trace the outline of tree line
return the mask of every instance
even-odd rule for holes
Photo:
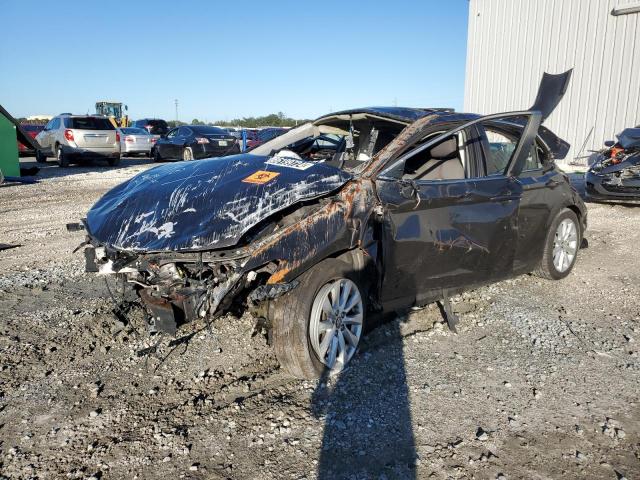
[[[226,121],[222,120],[214,122],[205,122],[195,118],[189,123],[192,125],[203,125],[236,127],[237,126],[248,128],[264,127],[268,126],[277,127],[291,127],[302,124],[309,121],[308,119],[295,119],[285,116],[283,112],[279,112],[263,116],[253,117],[244,117]],[[186,122],[172,120],[167,122],[172,127],[186,124]]]

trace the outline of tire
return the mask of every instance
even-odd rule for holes
[[[152,156],[154,162],[160,162],[162,161],[162,157],[161,157],[159,152],[158,149],[153,149],[151,156]]]
[[[39,163],[46,163],[47,159],[47,157],[43,154],[41,150],[36,150],[36,155],[35,153],[36,161]]]
[[[182,153],[182,160],[185,161],[190,161],[194,160],[193,153],[191,147],[184,147]]]
[[[355,353],[364,329],[367,297],[359,277],[347,263],[334,259],[325,259],[298,278],[300,283],[294,290],[274,300],[269,310],[272,330],[272,338],[276,356],[284,370],[294,377],[304,379],[315,379],[328,374],[338,373],[344,369]],[[328,321],[320,300],[336,283],[340,282],[338,298],[342,295],[346,284],[356,288],[361,302],[346,312],[351,314]],[[311,326],[315,313],[325,320],[324,324],[332,325],[329,330],[324,331],[324,336],[316,335],[315,347],[312,336],[319,331]],[[324,362],[317,353],[325,340],[329,340]],[[335,341],[338,353],[342,345],[344,354],[342,365],[333,347]],[[327,366],[332,350],[334,354],[334,364],[332,369]],[[347,345],[347,336],[358,339],[354,345],[352,341]],[[354,298],[352,289],[346,304]],[[359,314],[359,329],[356,319]],[[319,327],[322,323],[315,322]],[[341,335],[344,343],[339,340]]]
[[[540,263],[534,273],[537,276],[551,280],[559,280],[569,275],[575,265],[582,238],[580,223],[577,216],[572,210],[565,208],[554,219],[546,236],[543,256]],[[564,230],[561,229],[561,225],[565,225]],[[554,250],[556,250],[556,256],[554,256]],[[559,269],[559,263],[562,263]],[[569,254],[573,252],[572,256]]]
[[[57,162],[60,167],[65,168],[69,166],[69,160],[67,154],[64,153],[63,149],[60,145],[56,145],[54,151]]]
[[[108,161],[109,166],[114,167],[119,165],[120,163],[121,157],[119,154],[118,156],[113,158],[109,158]]]

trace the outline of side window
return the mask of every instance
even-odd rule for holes
[[[60,118],[54,118],[53,120],[52,118],[50,129],[55,130],[60,128]]]
[[[489,127],[485,127],[486,137],[487,137],[488,147],[485,152],[485,157],[486,175],[502,175],[505,171],[519,140]]]
[[[529,171],[538,170],[543,168],[542,161],[543,156],[544,158],[544,153],[541,148],[534,143],[524,165],[523,171]]]
[[[44,129],[47,130],[51,130],[52,128],[53,123],[53,119],[51,120],[45,125]]]
[[[178,136],[183,137],[187,137],[190,135],[190,131],[188,128],[184,127],[180,127],[178,131]]]
[[[175,138],[178,132],[178,129],[174,129],[167,134],[167,138]]]
[[[438,143],[426,149],[419,151],[406,159],[402,178],[416,180],[438,180],[461,179],[466,178],[464,160],[464,151],[460,133],[449,136]],[[423,143],[429,141],[443,132],[437,132],[426,137]]]

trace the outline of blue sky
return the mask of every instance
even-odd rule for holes
[[[175,119],[174,98],[179,100],[179,118],[185,122],[195,118],[210,121],[278,112],[297,118],[313,118],[332,110],[371,105],[440,106],[462,108],[467,28],[468,0],[318,1],[212,1],[166,2],[162,1],[96,2],[91,1],[37,2],[3,0],[3,38],[0,44],[0,103],[16,117],[45,114],[93,112],[96,99],[114,99],[127,103],[132,119],[150,116]]]

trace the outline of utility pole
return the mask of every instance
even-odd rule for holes
[[[174,100],[175,106],[175,115],[176,123],[178,120],[178,99],[176,99]]]

